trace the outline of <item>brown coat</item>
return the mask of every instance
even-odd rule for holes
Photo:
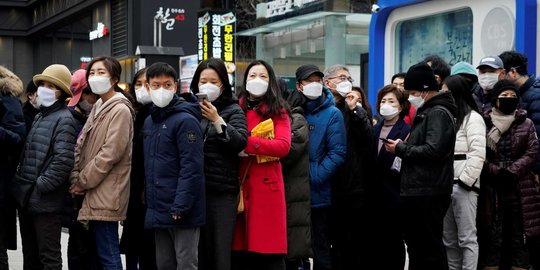
[[[132,150],[133,124],[133,110],[129,101],[122,94],[118,93],[113,97],[103,104],[101,98],[95,105],[78,139],[75,154],[75,165],[71,175],[70,180],[86,191],[85,197],[77,219],[84,222],[89,220],[110,221],[116,221],[125,220],[128,206],[130,183],[130,173]]]

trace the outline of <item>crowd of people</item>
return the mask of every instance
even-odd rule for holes
[[[295,89],[290,89],[267,62],[258,59],[247,66],[240,89],[233,91],[224,62],[213,58],[202,61],[197,67],[188,93],[178,93],[178,75],[173,67],[160,61],[136,72],[128,90],[120,89],[121,65],[114,57],[95,57],[86,68],[71,72],[64,64],[49,65],[24,88],[21,80],[4,66],[0,70],[0,270],[8,269],[7,249],[16,249],[16,217],[20,223],[24,269],[62,269],[61,228],[69,228],[68,269],[123,269],[121,254],[125,254],[126,269],[204,269],[237,270],[266,269],[279,270],[404,269],[409,256],[409,269],[540,269],[540,160],[538,137],[540,130],[540,82],[527,72],[528,57],[515,51],[506,51],[497,56],[484,56],[476,67],[463,61],[451,66],[438,56],[430,56],[391,78],[391,84],[380,87],[373,112],[363,90],[356,86],[346,65],[333,65],[322,71],[310,63],[297,68]]]

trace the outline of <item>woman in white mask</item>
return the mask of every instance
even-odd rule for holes
[[[459,129],[456,134],[454,153],[454,182],[452,196],[452,201],[444,219],[443,232],[443,242],[446,248],[449,269],[477,269],[479,251],[477,239],[477,228],[476,224],[478,199],[480,188],[480,177],[486,156],[486,126],[484,120],[479,112],[467,82],[464,78],[458,75],[453,75],[446,78],[442,87],[442,91],[450,91],[457,107],[456,114],[456,125]]]
[[[395,154],[393,154],[385,150],[382,139],[405,140],[408,135],[410,130],[410,126],[404,122],[404,117],[408,114],[410,105],[407,99],[406,94],[393,85],[388,85],[379,90],[377,97],[377,102],[376,106],[378,114],[382,116],[384,120],[378,122],[374,127],[374,139],[378,145],[375,172],[376,193],[373,197],[378,199],[377,210],[373,212],[379,213],[380,225],[376,228],[381,231],[375,234],[382,236],[384,239],[376,241],[382,245],[376,245],[377,253],[384,252],[387,256],[388,260],[385,269],[403,269],[405,262],[405,247],[403,243],[402,228],[400,224],[400,178],[399,172],[392,166],[396,158]]]
[[[204,144],[204,167],[206,191],[206,225],[201,228],[201,235],[199,247],[199,263],[209,270],[215,270],[219,269],[230,270],[231,264],[231,246],[236,218],[237,201],[239,192],[238,171],[240,160],[238,153],[245,148],[248,135],[246,117],[236,98],[233,94],[231,85],[228,79],[227,70],[224,63],[221,59],[211,58],[200,63],[196,70],[190,87],[193,93],[204,94],[207,98],[199,98],[203,118],[201,124],[205,139]]]
[[[71,193],[75,195],[85,195],[77,220],[89,228],[95,238],[98,257],[103,268],[112,269],[122,269],[119,248],[118,222],[125,219],[128,206],[130,179],[134,114],[131,102],[117,85],[120,79],[121,71],[121,65],[117,60],[111,57],[96,57],[87,65],[87,80],[92,92],[100,96],[100,99],[96,102],[78,139],[75,151],[75,163],[70,179],[72,184],[70,188]]]
[[[288,154],[291,143],[291,131],[290,122],[285,103],[279,92],[279,87],[273,70],[269,64],[260,60],[256,60],[248,65],[244,78],[243,87],[239,94],[240,104],[246,115],[248,131],[252,131],[258,124],[268,119],[272,119],[274,138],[264,138],[252,136],[248,136],[246,147],[241,153],[239,176],[242,182],[243,200],[245,209],[243,214],[238,215],[236,223],[232,249],[236,251],[245,251],[233,254],[233,268],[246,269],[256,269],[263,265],[268,269],[285,269],[285,255],[287,251],[286,212],[283,178],[281,164],[279,160]],[[256,158],[262,156],[271,157],[263,159]]]
[[[137,265],[141,268],[152,268],[151,264],[155,262],[155,244],[153,231],[144,229],[144,223],[146,206],[144,204],[144,194],[145,179],[143,141],[143,126],[146,119],[150,114],[150,109],[152,106],[152,101],[148,90],[146,86],[147,81],[146,76],[147,67],[135,72],[129,91],[131,96],[137,98],[134,104],[135,114],[133,137],[133,146],[131,163],[129,204],[126,219],[123,224],[123,229],[120,241],[120,252],[126,256],[126,269],[136,269]]]
[[[71,74],[67,67],[63,65],[55,64],[48,67],[40,74],[34,76],[33,81],[38,87],[36,101],[41,111],[36,117],[26,139],[23,156],[17,176],[10,185],[16,187],[23,182],[34,182],[33,189],[12,189],[13,198],[22,198],[28,195],[29,199],[20,205],[19,212],[20,230],[23,247],[24,267],[28,269],[62,269],[62,262],[60,245],[61,231],[61,214],[65,208],[65,192],[68,185],[67,181],[73,165],[73,151],[77,134],[77,126],[76,121],[65,104],[66,98],[72,96],[70,88]]]

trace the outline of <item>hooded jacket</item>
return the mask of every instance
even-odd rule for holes
[[[195,97],[188,101],[175,95],[169,104],[165,108],[152,107],[150,116],[145,121],[143,130],[144,138],[144,149],[146,184],[146,198],[147,210],[144,224],[147,229],[180,227],[185,228],[201,227],[205,222],[205,197],[204,164],[204,138],[200,123],[202,113]],[[173,213],[179,215],[180,219],[175,220],[171,217]]]
[[[518,91],[521,98],[521,108],[527,111],[527,117],[533,121],[537,135],[540,134],[540,81],[535,79],[531,74],[530,77],[524,84],[519,87]],[[532,169],[535,174],[540,174],[540,153],[538,153],[534,165]]]
[[[24,179],[37,182],[31,194],[27,208],[30,212],[39,213],[60,213],[64,206],[64,197],[68,188],[68,180],[74,161],[74,149],[77,133],[77,124],[69,110],[62,101],[57,101],[49,107],[41,107],[41,113],[37,115],[35,120],[29,133],[24,147],[23,158],[20,167],[19,176]]]
[[[298,91],[294,90],[287,100],[291,108],[291,146],[288,155],[282,159],[282,164],[287,212],[287,245],[288,249],[287,256],[288,259],[302,259],[312,257],[311,244],[311,220],[309,170],[309,155],[308,151],[309,143],[309,134],[307,122],[303,115],[304,112],[301,106],[303,95]]]
[[[531,170],[535,160],[539,147],[538,141],[533,122],[525,116],[528,114],[523,110],[516,110],[515,119],[508,131],[502,134],[501,138],[497,144],[497,153],[488,148],[487,153],[487,165],[484,170],[482,179],[483,185],[520,192],[518,197],[520,198],[524,230],[527,236],[536,236],[540,235],[540,194],[534,181],[534,177]],[[503,167],[515,177],[515,181],[505,176],[503,180],[498,175]],[[490,131],[493,125],[488,111],[484,116],[486,123],[486,131]],[[505,157],[510,160],[503,161],[500,157]]]
[[[347,149],[346,132],[343,116],[339,109],[335,107],[333,96],[328,88],[323,87],[323,95],[317,99],[309,101],[304,105],[305,117],[309,125],[309,142],[310,170],[311,200],[311,204],[312,208],[330,207],[331,203],[331,180],[335,172],[343,163],[345,159]]]
[[[2,150],[0,157],[0,208],[4,207],[6,202],[7,197],[8,183],[13,176],[19,161],[18,157],[26,134],[24,118],[22,112],[21,103],[18,98],[23,92],[23,85],[19,78],[6,68],[0,66],[0,147]]]
[[[91,220],[106,221],[120,221],[125,219],[128,205],[130,184],[129,178],[131,162],[134,112],[129,100],[121,92],[116,94],[104,103],[100,98],[93,107],[77,141],[75,153],[75,164],[69,180],[86,191],[84,199],[77,220],[84,222]]]
[[[402,159],[401,174],[402,172],[400,194],[403,196],[418,196],[449,195],[452,193],[453,179],[453,160],[454,148],[456,136],[454,115],[456,108],[453,98],[450,92],[439,92],[417,109],[417,114],[414,119],[410,134],[407,142],[397,144],[395,152]]]

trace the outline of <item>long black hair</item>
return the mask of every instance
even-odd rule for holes
[[[221,59],[214,58],[210,58],[201,62],[198,66],[193,76],[190,86],[191,91],[196,95],[199,91],[199,83],[201,74],[204,70],[209,69],[214,70],[217,74],[222,84],[222,92],[216,101],[213,102],[215,106],[219,108],[220,106],[228,104],[232,101],[237,102],[232,92],[232,87],[229,80],[226,67],[224,63]]]
[[[259,65],[263,65],[266,69],[268,73],[269,78],[269,82],[268,89],[264,96],[260,98],[267,106],[267,110],[263,112],[264,111],[257,111],[263,115],[263,118],[271,117],[275,115],[280,115],[283,111],[283,110],[287,111],[287,106],[280,93],[279,83],[278,85],[277,79],[272,67],[266,62],[262,60],[255,60],[248,65],[245,72],[243,82],[243,86],[239,92],[239,98],[241,101],[241,105],[244,111],[247,111],[248,104],[249,98],[249,93],[246,89],[246,84],[249,72],[253,66]]]
[[[466,115],[470,113],[472,109],[473,111],[479,112],[476,104],[473,98],[471,90],[468,85],[469,85],[466,79],[458,75],[452,75],[447,77],[444,81],[444,83],[448,88],[454,98],[457,107],[456,120],[456,126],[460,128]]]

